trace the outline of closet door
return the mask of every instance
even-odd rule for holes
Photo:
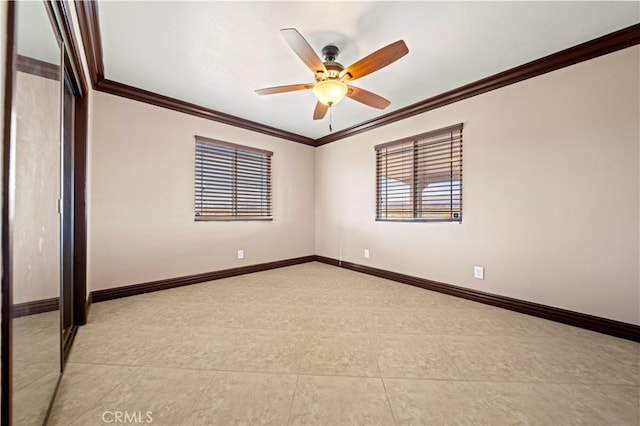
[[[2,279],[9,281],[11,305],[7,317],[3,311],[3,321],[9,316],[12,346],[2,350],[10,353],[11,369],[3,379],[10,383],[2,389],[11,400],[12,424],[44,424],[61,372],[61,290],[63,237],[61,212],[63,159],[62,128],[63,71],[61,43],[52,24],[49,10],[44,2],[16,2],[15,7],[15,50],[13,75],[11,137],[5,141],[5,181],[8,200],[8,227],[2,229],[8,239],[8,252],[3,253],[10,265]],[[9,408],[3,399],[3,409]]]
[[[4,82],[4,104],[2,146],[2,230],[0,234],[2,249],[1,323],[0,424],[45,424],[78,326],[86,323],[86,144],[88,113],[87,83],[83,75],[77,43],[70,29],[71,8],[68,2],[40,1],[0,2],[0,28],[6,26],[6,55],[2,64],[7,77]]]

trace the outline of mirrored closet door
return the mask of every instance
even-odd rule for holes
[[[16,4],[15,69],[13,98],[14,130],[12,172],[14,177],[11,257],[13,294],[12,323],[13,339],[12,358],[13,398],[12,424],[43,424],[57,385],[61,370],[60,296],[61,290],[61,221],[59,202],[61,198],[62,118],[62,52],[45,3],[37,1],[29,2],[21,1]]]
[[[80,166],[84,167],[84,142],[86,138],[86,98],[79,98],[86,90],[86,84],[79,74],[77,47],[69,49],[69,3],[46,1],[19,1],[8,4],[8,28],[13,30],[8,38],[9,77],[5,86],[5,108],[11,112],[3,118],[6,130],[3,139],[3,266],[2,289],[3,300],[2,319],[2,423],[36,425],[45,423],[78,325],[86,321],[85,289],[74,286],[77,279],[84,285],[84,249],[80,251],[79,262],[75,258],[75,246],[84,247],[84,169],[76,173],[76,154],[80,153]],[[84,112],[81,129],[84,133],[81,145],[76,145],[77,122],[75,116],[79,104]],[[74,51],[74,62],[69,57],[70,51]],[[81,231],[76,239],[76,227]]]

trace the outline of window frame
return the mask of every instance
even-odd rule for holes
[[[463,168],[462,164],[463,156],[463,122],[454,125],[393,141],[374,146],[376,158],[376,221],[387,222],[440,222],[461,223],[463,216]],[[437,214],[434,209],[428,209],[424,212],[425,201],[423,193],[430,184],[448,182],[449,194],[443,195],[449,199],[445,206],[449,206],[449,217],[425,217],[421,214]],[[428,182],[427,172],[430,161],[442,163],[442,157],[433,160],[437,155],[429,156],[428,148],[442,143],[449,144],[450,152],[448,159],[450,166],[445,168],[449,170],[450,180],[446,180]],[[402,190],[396,189],[389,190],[389,178],[404,183],[408,186],[407,194],[408,206],[404,211],[412,216],[405,217],[397,216],[390,216],[388,198],[388,194],[395,191],[395,195],[399,197]],[[389,162],[396,172],[410,178],[408,182],[394,178],[388,171]],[[398,166],[398,162],[402,160],[401,155],[407,155],[411,157],[410,166]],[[435,189],[432,194],[434,198],[442,196],[440,189]],[[447,136],[451,137],[448,142],[442,138]],[[395,214],[402,214],[401,207]],[[383,194],[384,198],[387,203],[383,204]],[[386,173],[380,168],[385,167]],[[391,151],[395,147],[397,152]],[[440,215],[446,215],[445,211]],[[395,198],[399,200],[404,198]]]
[[[194,166],[194,221],[273,221],[272,151],[242,145],[196,135],[195,139]],[[245,214],[250,210],[245,206],[244,214],[238,203],[243,200],[249,202],[259,201],[260,208],[256,209],[257,215]],[[206,202],[216,204],[209,210],[216,209],[222,211],[227,204],[231,210],[231,214],[223,214],[212,212],[207,213],[203,207]],[[203,185],[206,177],[210,181],[223,178],[231,175],[231,183]],[[229,199],[219,195],[205,197],[203,193],[207,190],[220,193],[231,192]],[[205,149],[198,146],[209,146],[209,155],[214,154],[214,159],[205,159]],[[203,165],[206,161],[209,171],[214,164],[220,171],[211,171],[205,172]],[[233,164],[232,168],[224,170],[229,164]],[[217,147],[218,152],[214,153]]]

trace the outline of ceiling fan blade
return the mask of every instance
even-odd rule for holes
[[[281,86],[266,88],[255,90],[258,95],[264,95],[281,93],[286,92],[296,91],[308,89],[312,89],[314,86],[314,84],[297,84],[293,85],[289,85]]]
[[[315,75],[318,71],[327,72],[322,60],[299,32],[293,28],[281,29],[282,35],[293,50],[302,60]]]
[[[378,95],[363,89],[348,85],[348,91],[346,96],[354,100],[369,106],[379,109],[385,109],[389,104],[390,106],[390,101]]]
[[[328,106],[318,101],[315,108],[313,118],[315,120],[320,120],[324,118],[329,108]]]
[[[347,81],[351,81],[376,71],[396,61],[408,53],[408,48],[403,40],[399,40],[384,47],[363,58],[345,69],[340,74],[340,79]]]

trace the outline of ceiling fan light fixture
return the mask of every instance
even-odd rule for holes
[[[318,100],[322,103],[329,106],[335,105],[343,99],[347,93],[348,89],[346,84],[338,80],[324,80],[315,84],[313,91]]]

